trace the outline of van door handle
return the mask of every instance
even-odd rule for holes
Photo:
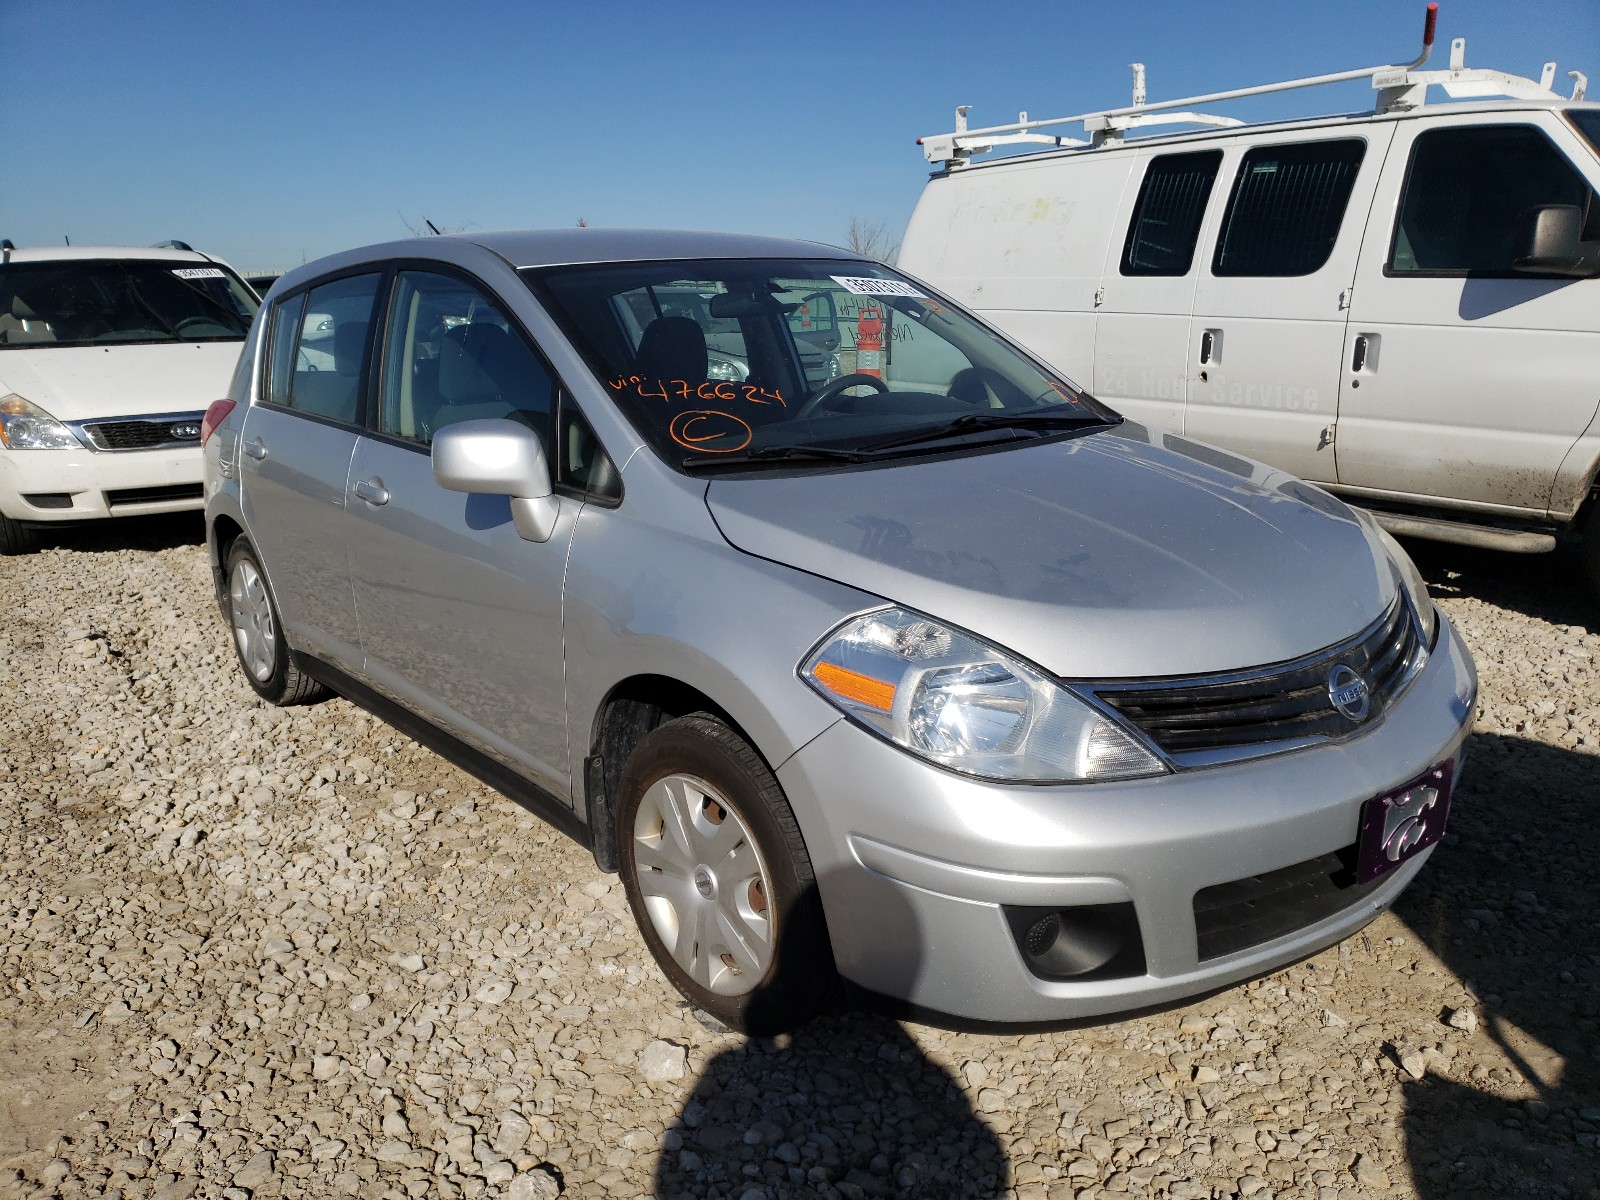
[[[1367,364],[1369,347],[1367,335],[1357,335],[1354,341],[1354,347],[1351,367],[1352,373],[1361,373]]]
[[[1207,329],[1201,333],[1199,359],[1200,365],[1208,365],[1216,362],[1216,354],[1221,330]]]
[[[243,449],[246,455],[256,460],[265,460],[268,456],[268,448],[262,440],[256,438],[243,444]]]
[[[383,487],[381,479],[376,478],[369,480],[359,481],[352,488],[353,493],[359,498],[374,506],[386,504],[390,498],[390,494],[387,489]]]

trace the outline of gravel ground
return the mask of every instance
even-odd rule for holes
[[[39,556],[0,562],[0,1195],[48,1197],[597,1196],[1439,1197],[1600,1197],[1600,949],[1594,816],[1600,812],[1600,610],[1569,582],[1570,563],[1418,546],[1419,562],[1479,659],[1483,701],[1450,836],[1400,906],[1343,945],[1270,977],[1158,1015],[1051,1033],[964,1032],[912,1024],[843,1004],[791,1039],[752,1042],[699,1021],[658,976],[631,923],[620,885],[559,834],[342,700],[286,713],[261,705],[236,673],[212,599],[197,522],[168,521],[63,537]]]

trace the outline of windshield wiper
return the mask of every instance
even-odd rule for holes
[[[870,444],[863,449],[871,454],[932,441],[990,430],[1055,431],[1088,424],[1107,424],[1104,417],[1088,413],[1033,412],[1025,413],[991,410],[987,412],[963,414],[946,423],[889,440]]]
[[[826,461],[855,462],[866,461],[876,456],[869,451],[816,446],[788,445],[768,445],[744,452],[697,456],[684,459],[679,466],[689,471],[728,465],[778,463],[788,461]]]

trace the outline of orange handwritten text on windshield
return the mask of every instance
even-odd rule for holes
[[[753,435],[752,426],[733,414],[716,410],[690,410],[675,415],[669,427],[669,433],[674,441],[688,449],[703,453],[732,453],[743,449],[749,445]]]
[[[608,386],[617,391],[635,391],[639,396],[670,402],[677,400],[688,401],[732,403],[741,400],[751,404],[787,406],[781,392],[752,384],[727,381],[692,383],[685,380],[653,379],[634,375],[607,380]]]

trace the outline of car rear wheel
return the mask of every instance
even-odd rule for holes
[[[40,543],[39,531],[33,527],[11,519],[0,513],[0,555],[10,556],[34,553],[39,549]]]
[[[835,971],[812,868],[794,816],[774,776],[756,751],[724,723],[705,713],[669,720],[642,739],[625,765],[617,816],[617,839],[625,890],[644,939],[664,973],[688,1000],[732,1027],[753,1034],[773,1034],[797,1027],[816,1014],[831,992]]]
[[[312,702],[326,697],[328,689],[300,670],[286,641],[270,589],[252,546],[242,536],[233,543],[228,554],[225,611],[236,656],[249,684],[260,695],[275,705],[288,706]]]

